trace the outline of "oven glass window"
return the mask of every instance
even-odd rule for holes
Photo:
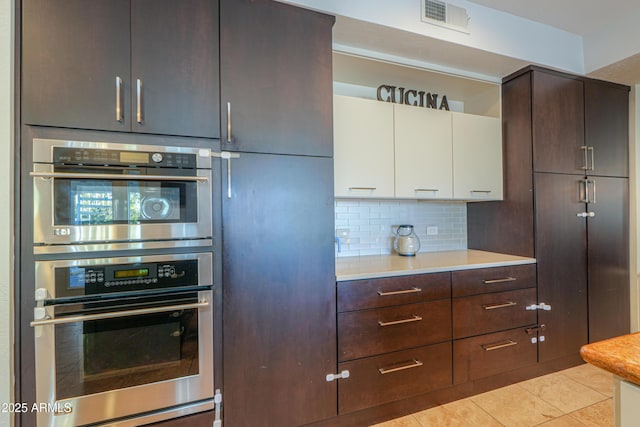
[[[75,225],[100,225],[156,223],[185,223],[197,221],[197,195],[196,184],[192,182],[117,180],[108,181],[102,180],[91,180],[55,179],[54,214],[54,226]]]
[[[195,375],[199,374],[198,335],[198,309],[184,310],[64,324],[55,326],[56,381],[56,399],[62,399],[75,397]]]

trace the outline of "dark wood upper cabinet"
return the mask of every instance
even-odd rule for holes
[[[89,8],[83,0],[24,0],[23,5],[23,70],[22,89],[23,123],[28,124],[87,129],[124,131],[218,138],[219,134],[218,7],[216,1],[200,0],[94,0]],[[138,99],[137,79],[141,82],[140,103]]]
[[[333,155],[332,132],[332,63],[331,46],[333,17],[268,0],[222,0],[220,9],[221,93],[221,145],[223,150],[247,152],[328,156]]]
[[[132,127],[129,118],[122,121],[116,120],[116,78],[120,77],[124,83],[121,100],[124,113],[130,115],[130,19],[129,0],[94,0],[89,8],[85,0],[23,0],[22,5],[22,119],[24,124],[33,124],[64,127],[128,131]]]
[[[132,48],[131,67],[131,104],[134,108],[133,132],[180,135],[219,138],[219,81],[218,2],[214,0],[131,0],[131,44]],[[141,83],[141,124],[137,116],[137,80]]]
[[[628,153],[629,149],[629,119],[628,115],[629,95],[629,87],[606,82],[585,81],[585,145],[591,148],[588,153],[589,175],[606,176],[629,177]],[[601,125],[606,122],[606,126]]]
[[[584,143],[584,101],[583,82],[577,78],[546,72],[534,72],[531,77],[532,81],[533,157],[534,172],[550,172],[576,174],[584,174],[586,163],[585,157],[588,153],[583,149]]]

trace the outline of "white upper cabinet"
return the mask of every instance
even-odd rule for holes
[[[399,198],[436,199],[453,199],[452,142],[452,117],[449,111],[422,108],[412,106],[394,104],[395,118],[394,137],[395,143],[395,197]]]
[[[394,197],[394,142],[393,104],[339,95],[334,95],[334,143],[335,197],[380,198],[389,198]]]
[[[498,118],[452,112],[453,157],[453,198],[464,200],[501,200],[503,196],[502,142],[500,121]]]

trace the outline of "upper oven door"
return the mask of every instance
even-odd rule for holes
[[[179,170],[169,169],[143,170],[144,174],[137,170],[120,167],[66,167],[49,164],[34,164],[34,244],[61,244],[210,238],[212,234],[211,205],[211,169],[196,169],[191,171],[194,175],[179,175]]]

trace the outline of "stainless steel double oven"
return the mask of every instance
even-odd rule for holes
[[[33,158],[35,286],[34,327],[36,363],[36,400],[48,409],[37,413],[38,426],[134,425],[213,408],[214,387],[213,364],[213,280],[211,159],[209,149],[36,139]]]

